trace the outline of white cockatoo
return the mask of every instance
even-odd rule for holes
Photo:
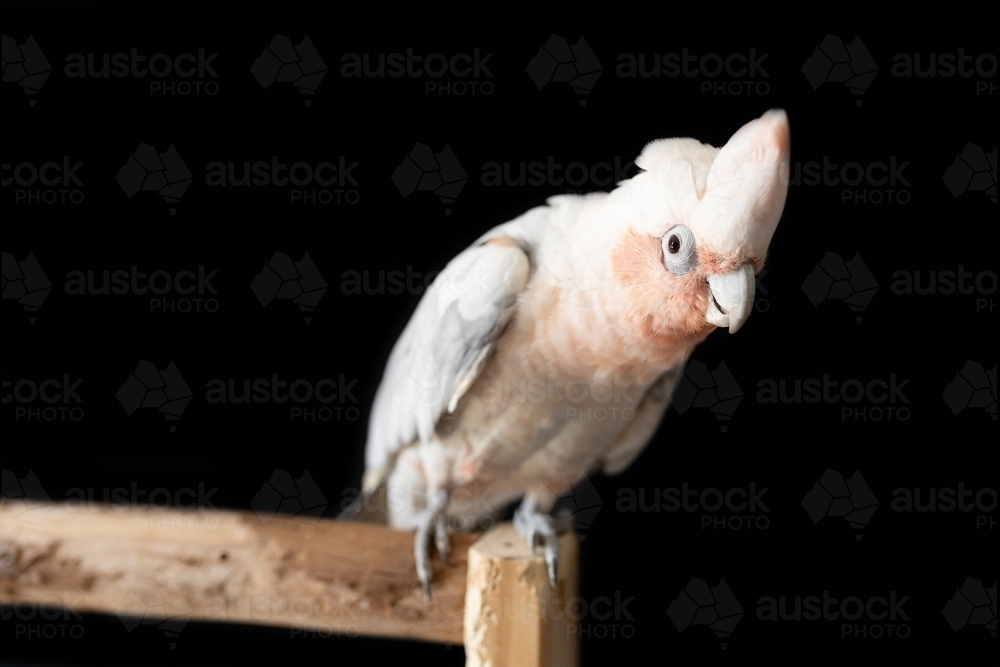
[[[522,497],[513,522],[534,548],[543,546],[553,587],[559,553],[553,505],[579,479],[597,470],[613,475],[626,469],[646,447],[666,411],[674,387],[692,350],[719,326],[734,333],[745,323],[754,303],[755,274],[761,270],[786,200],[790,135],[786,112],[774,109],[739,129],[721,150],[686,137],[649,142],[635,162],[642,171],[609,193],[552,197],[543,205],[489,231],[445,266],[424,295],[392,351],[370,415],[362,495],[346,515],[361,518],[379,516],[392,527],[415,530],[416,569],[427,596],[430,591],[432,536],[446,564],[451,531],[477,525]]]

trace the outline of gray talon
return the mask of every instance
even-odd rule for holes
[[[443,562],[446,566],[450,566],[450,537],[447,522],[442,516],[435,525],[435,539],[437,548],[441,556]]]
[[[517,532],[527,539],[529,546],[534,554],[538,546],[544,547],[544,553],[551,587],[555,590],[558,569],[559,551],[558,537],[554,518],[548,515],[538,512],[533,502],[527,500],[515,510],[514,525]]]
[[[417,574],[422,585],[425,601],[430,602],[432,598],[431,593],[431,581],[432,571],[430,559],[430,553],[431,531],[434,530],[439,550],[446,562],[449,548],[447,532],[444,532],[445,550],[441,552],[441,530],[439,526],[443,525],[443,514],[448,502],[448,492],[442,489],[438,491],[432,496],[430,504],[424,512],[416,531],[414,545],[414,552]]]
[[[546,548],[546,560],[548,568],[549,579],[551,588],[555,589],[557,588],[556,577],[558,566],[558,548],[557,546],[553,549]],[[552,544],[558,545],[557,541]]]

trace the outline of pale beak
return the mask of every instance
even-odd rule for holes
[[[731,334],[737,332],[752,312],[754,302],[755,286],[754,270],[750,264],[744,264],[736,271],[723,275],[712,275],[708,277],[709,291],[709,302],[706,319],[709,323],[721,327],[728,327]]]

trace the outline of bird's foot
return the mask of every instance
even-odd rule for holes
[[[533,502],[525,501],[515,511],[513,523],[517,532],[528,540],[529,546],[533,552],[540,546],[544,548],[544,552],[551,588],[556,589],[556,577],[558,569],[559,552],[558,533],[556,523],[552,516],[539,512]]]
[[[442,488],[432,496],[430,503],[423,513],[415,535],[414,550],[417,573],[422,585],[425,601],[431,601],[431,588],[430,584],[432,573],[430,553],[430,548],[432,532],[439,552],[444,562],[448,565],[450,553],[450,541],[446,519],[444,511],[448,503],[448,492]]]

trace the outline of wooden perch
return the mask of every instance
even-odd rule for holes
[[[577,596],[578,543],[574,534],[566,534],[560,537],[561,555],[556,589],[552,590],[545,561],[531,553],[525,539],[518,534],[511,524],[501,524],[483,535],[469,550],[465,624],[466,667],[575,667],[578,663],[578,645],[571,630],[565,604]]]
[[[576,595],[577,543],[574,534],[563,535],[559,591],[550,590],[542,557],[530,554],[524,541],[505,523],[482,535],[455,534],[450,568],[434,556],[433,599],[426,603],[415,574],[412,533],[372,524],[275,516],[265,522],[254,513],[33,504],[7,500],[0,510],[0,604],[33,603],[121,616],[125,625],[170,618],[175,631],[188,620],[257,624],[351,636],[364,635],[467,645],[468,665],[499,667],[574,667],[577,647],[553,611],[560,601]],[[536,609],[541,613],[504,617],[500,604],[516,609]]]

